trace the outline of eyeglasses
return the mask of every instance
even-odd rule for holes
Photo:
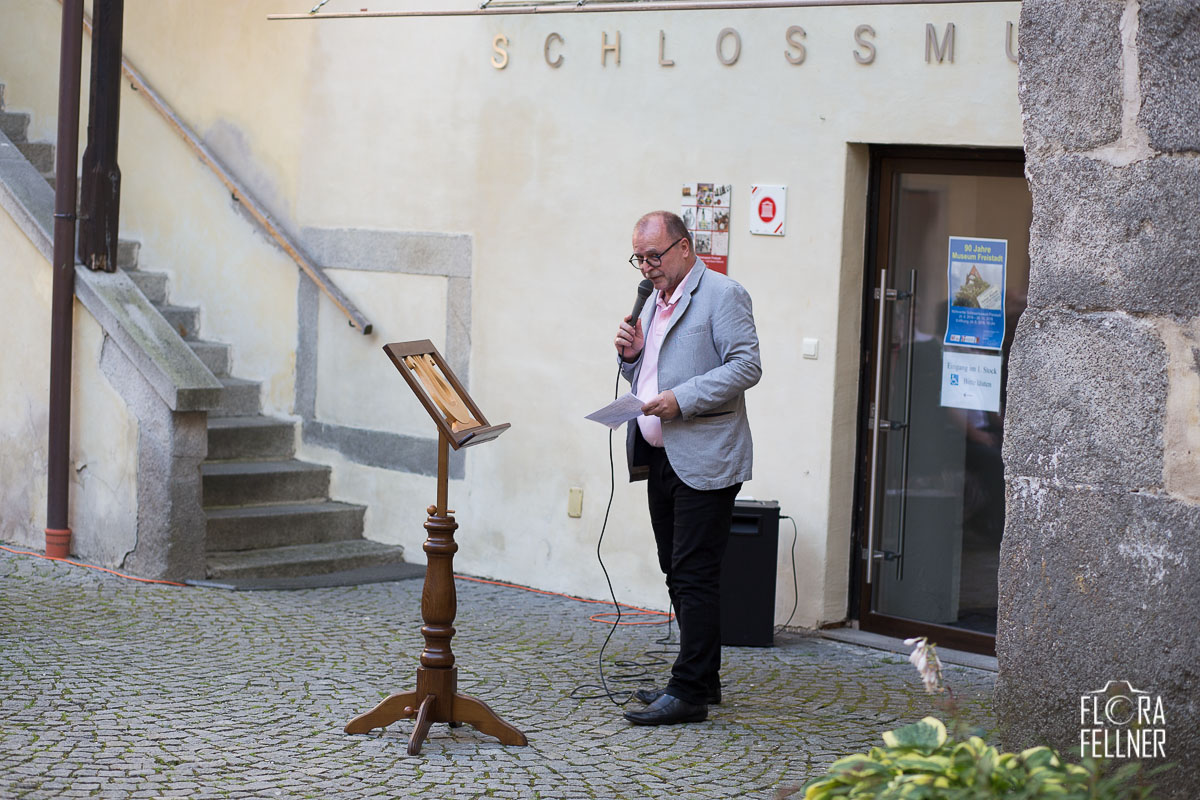
[[[644,256],[635,253],[630,257],[629,262],[635,269],[641,270],[644,264],[648,264],[653,268],[661,267],[662,257],[675,246],[687,237],[680,237],[661,253],[656,255],[653,254]]]

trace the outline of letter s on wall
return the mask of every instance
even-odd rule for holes
[[[491,59],[491,64],[494,69],[501,70],[507,66],[509,58],[507,52],[504,48],[508,46],[509,41],[504,34],[497,34],[493,39],[492,46],[494,53]]]
[[[806,49],[797,37],[801,38],[806,37],[806,32],[802,27],[793,25],[788,27],[785,36],[787,42],[790,50],[785,50],[785,56],[790,64],[795,65],[800,65],[805,61],[806,55]],[[791,52],[790,48],[795,48],[799,52],[794,54]]]
[[[876,34],[874,29],[869,25],[864,24],[856,27],[854,34],[855,43],[867,50],[868,54],[864,56],[857,50],[854,51],[854,57],[857,63],[861,65],[868,65],[874,62],[876,57],[876,49],[874,45],[862,38],[863,34],[869,34],[873,39]]]

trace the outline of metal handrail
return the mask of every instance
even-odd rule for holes
[[[300,249],[253,197],[220,163],[214,155],[173,111],[137,70],[122,56],[122,71],[135,90],[145,97],[152,107],[216,175],[230,192],[233,197],[262,227],[316,285],[347,317],[351,326],[360,330],[363,335],[371,334],[372,324],[328,276],[323,269],[307,258]],[[85,16],[84,25],[90,35],[92,29],[90,18]]]

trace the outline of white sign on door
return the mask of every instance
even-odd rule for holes
[[[955,408],[996,412],[1000,411],[1000,396],[1002,356],[943,351],[943,371],[941,395],[941,406]]]

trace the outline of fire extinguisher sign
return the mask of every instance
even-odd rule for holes
[[[750,221],[749,230],[753,234],[781,236],[785,235],[786,185],[777,185],[753,184],[750,188]]]

